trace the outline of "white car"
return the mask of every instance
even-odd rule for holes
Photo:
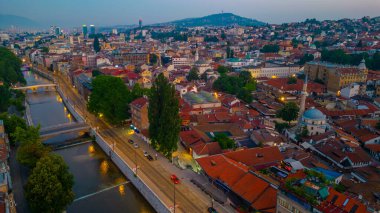
[[[136,142],[134,145],[134,149],[135,147],[136,149],[140,147],[139,146]]]
[[[147,157],[149,155],[147,151],[144,150],[143,152],[145,157]]]

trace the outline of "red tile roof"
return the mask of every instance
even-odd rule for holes
[[[329,188],[329,194],[325,201],[322,202],[318,207],[322,212],[327,213],[347,213],[356,208],[356,209],[357,210],[352,212],[359,213],[364,213],[368,212],[366,206],[357,199],[338,192],[333,189],[334,188]]]
[[[134,107],[140,108],[144,106],[148,103],[148,100],[146,98],[142,97],[140,98],[136,99],[130,103],[132,104],[130,105],[136,106]]]
[[[267,167],[273,165],[277,164],[284,159],[279,150],[278,147],[266,147],[262,148],[254,148],[242,150],[226,153],[224,155],[229,158],[235,161],[243,163],[243,164],[252,168],[258,169],[262,169]]]
[[[297,79],[297,83],[295,84],[288,84],[288,78],[277,78],[275,79],[271,79],[266,82],[266,84],[267,84],[278,89],[280,89],[284,91],[301,91],[303,87],[304,81],[300,79]],[[311,92],[322,93],[325,91],[325,87],[324,85],[312,82],[308,82],[308,86],[307,89],[309,93]]]

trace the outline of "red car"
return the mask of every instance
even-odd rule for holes
[[[173,174],[172,174],[170,178],[175,184],[179,184],[180,182],[177,176]]]

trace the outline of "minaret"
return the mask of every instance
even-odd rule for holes
[[[195,58],[195,62],[199,61],[199,54],[198,49],[198,45],[196,45],[196,49]]]
[[[300,125],[302,116],[305,110],[306,100],[306,99],[308,95],[307,91],[308,77],[309,76],[305,75],[305,81],[304,79],[303,89],[301,93],[301,98],[300,105],[299,116],[298,125]]]

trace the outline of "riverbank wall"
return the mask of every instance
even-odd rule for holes
[[[139,178],[135,176],[134,169],[129,166],[119,155],[118,153],[114,151],[110,145],[92,128],[91,133],[95,138],[96,143],[100,146],[105,153],[109,155],[111,159],[124,175],[124,176],[128,178],[132,183],[139,191],[152,206],[158,213],[170,213],[169,207],[165,205],[165,203],[160,199],[158,195],[155,194],[151,188],[147,185]]]

